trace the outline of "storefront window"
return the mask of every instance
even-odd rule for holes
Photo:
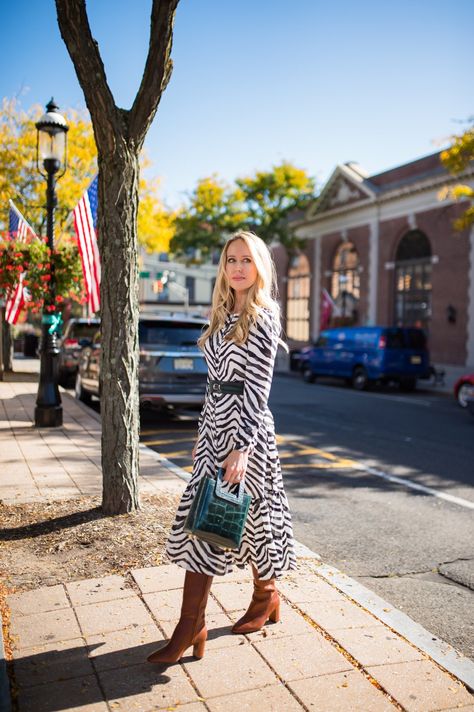
[[[431,279],[432,275],[431,246],[429,240],[425,234],[418,230],[412,230],[401,239],[396,253],[395,276],[395,306],[394,323],[399,326],[412,326],[428,329],[431,318]]]
[[[339,310],[339,314],[337,321],[342,324],[358,323],[358,314],[360,294],[360,270],[359,257],[356,249],[353,243],[349,242],[344,242],[338,248],[334,257],[332,269],[331,284],[331,295]]]
[[[300,254],[295,256],[291,260],[288,275],[287,308],[287,337],[296,341],[308,342],[310,333],[309,320],[310,276],[309,261],[305,255]]]

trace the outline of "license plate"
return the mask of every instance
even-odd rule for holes
[[[422,360],[421,356],[419,356],[413,355],[415,356],[411,356],[410,361],[413,364],[419,364],[423,361]]]
[[[177,370],[193,370],[193,366],[194,364],[193,359],[189,358],[175,358],[174,361],[174,369]]]

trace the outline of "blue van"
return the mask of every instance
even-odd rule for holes
[[[429,378],[430,359],[424,330],[417,328],[382,327],[341,327],[322,331],[315,345],[303,348],[299,358],[301,371],[304,379],[312,383],[317,376],[341,377],[351,383],[355,389],[362,390],[376,382],[398,381],[402,389],[407,391],[414,390],[418,378]]]

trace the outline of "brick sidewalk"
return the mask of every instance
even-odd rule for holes
[[[324,568],[313,559],[300,557],[297,571],[278,582],[283,598],[282,621],[249,636],[230,635],[230,626],[241,614],[251,595],[251,582],[245,571],[214,580],[208,610],[209,641],[202,661],[186,656],[181,663],[164,669],[145,663],[146,655],[171,634],[179,614],[183,571],[174,565],[134,570],[125,578],[117,576],[73,582],[10,596],[11,630],[14,637],[14,672],[19,691],[19,712],[50,712],[61,710],[86,712],[167,710],[226,712],[249,710],[284,712],[301,709],[328,712],[375,712],[400,709],[412,711],[456,710],[474,712],[474,697],[455,678],[318,573]],[[37,386],[26,382],[1,382],[0,391],[2,410],[0,417],[0,498],[7,502],[38,501],[96,493],[100,490],[100,423],[97,416],[74,401],[68,394],[63,394],[64,428],[52,430],[34,430],[31,423]],[[184,485],[171,464],[144,450],[141,454],[141,489],[156,492],[163,488],[179,491]]]

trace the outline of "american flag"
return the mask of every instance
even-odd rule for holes
[[[6,301],[5,316],[6,321],[10,324],[16,324],[20,314],[27,300],[26,289],[23,284],[25,277],[25,272],[20,273],[18,283],[8,296]],[[16,239],[20,241],[24,241],[29,237],[36,238],[36,234],[31,227],[23,217],[10,199],[9,224],[9,234],[12,239]]]
[[[96,176],[73,211],[75,228],[82,265],[85,285],[90,313],[93,314],[100,309],[100,281],[101,277],[100,260],[97,241],[97,217],[98,195],[98,177]]]

